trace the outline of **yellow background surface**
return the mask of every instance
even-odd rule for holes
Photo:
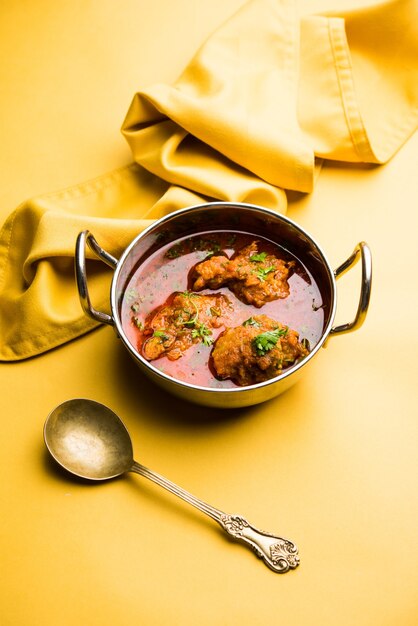
[[[417,254],[418,140],[416,134],[387,165],[378,167],[325,163],[312,196],[291,194],[288,215],[309,231],[326,251],[334,268],[347,258],[358,241],[367,240],[374,256],[374,285],[368,319],[360,331],[332,339],[301,383],[270,403],[231,412],[217,412],[181,402],[151,385],[134,365],[108,326],[36,359],[0,366],[1,407],[0,582],[1,623],[7,626],[45,625],[76,626],[199,624],[203,625],[270,624],[341,626],[411,626],[418,621],[417,570],[418,555],[416,337],[417,300],[416,275]],[[132,157],[119,129],[132,96],[139,86],[175,79],[203,40],[243,3],[239,0],[108,1],[2,1],[0,9],[0,122],[1,222],[25,198],[72,185],[129,163]],[[299,544],[301,567],[281,577],[271,572],[245,548],[229,541],[212,521],[136,475],[94,487],[71,480],[47,459],[42,439],[43,421],[54,406],[70,397],[90,397],[108,405],[123,418],[132,435],[136,458],[220,509],[246,516],[255,526],[287,536]],[[338,324],[353,318],[359,293],[358,267],[338,282]]]

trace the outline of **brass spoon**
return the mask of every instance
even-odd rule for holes
[[[140,474],[178,496],[216,521],[224,530],[238,540],[250,546],[261,559],[275,572],[283,573],[299,564],[298,550],[294,543],[288,540],[259,530],[251,525],[242,516],[226,514],[202,501],[165,478],[134,461],[132,443],[126,427],[117,415],[103,404],[87,399],[72,399],[61,404],[49,414],[44,427],[44,438],[47,448],[54,459],[65,469],[78,477],[97,481],[111,479],[129,471]]]

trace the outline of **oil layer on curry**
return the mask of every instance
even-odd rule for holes
[[[228,387],[252,385],[275,377],[307,355],[320,338],[324,321],[321,293],[312,276],[299,259],[269,240],[240,232],[211,231],[184,238],[160,248],[146,259],[131,275],[121,305],[122,324],[127,337],[139,353],[156,367],[172,377],[203,387]]]

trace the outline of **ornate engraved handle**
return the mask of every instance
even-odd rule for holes
[[[139,463],[134,461],[130,471],[137,473],[150,480],[177,496],[207,515],[217,522],[225,531],[235,539],[249,546],[264,563],[275,572],[284,573],[297,567],[300,561],[296,545],[289,540],[260,530],[251,525],[247,520],[240,516],[227,514],[201,500],[169,480]]]
[[[245,543],[251,547],[259,558],[263,560],[267,566],[276,572],[283,573],[298,566],[300,561],[296,545],[291,541],[260,530],[251,525],[246,519],[238,515],[231,515],[223,514],[219,522],[223,529],[236,539]]]

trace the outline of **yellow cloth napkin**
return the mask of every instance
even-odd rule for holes
[[[311,15],[291,0],[251,0],[208,39],[174,85],[154,85],[135,94],[122,128],[136,163],[79,186],[24,202],[6,221],[0,235],[0,359],[12,361],[37,355],[83,334],[97,325],[82,314],[73,274],[74,245],[78,232],[88,227],[107,251],[117,258],[132,238],[154,219],[180,207],[214,199],[251,202],[286,212],[286,190],[312,191],[317,167],[322,158],[351,162],[383,163],[389,159],[416,129],[418,117],[418,12],[416,0],[398,0],[338,14]],[[102,263],[92,259],[87,267],[93,303],[99,310],[108,310],[110,272]]]

